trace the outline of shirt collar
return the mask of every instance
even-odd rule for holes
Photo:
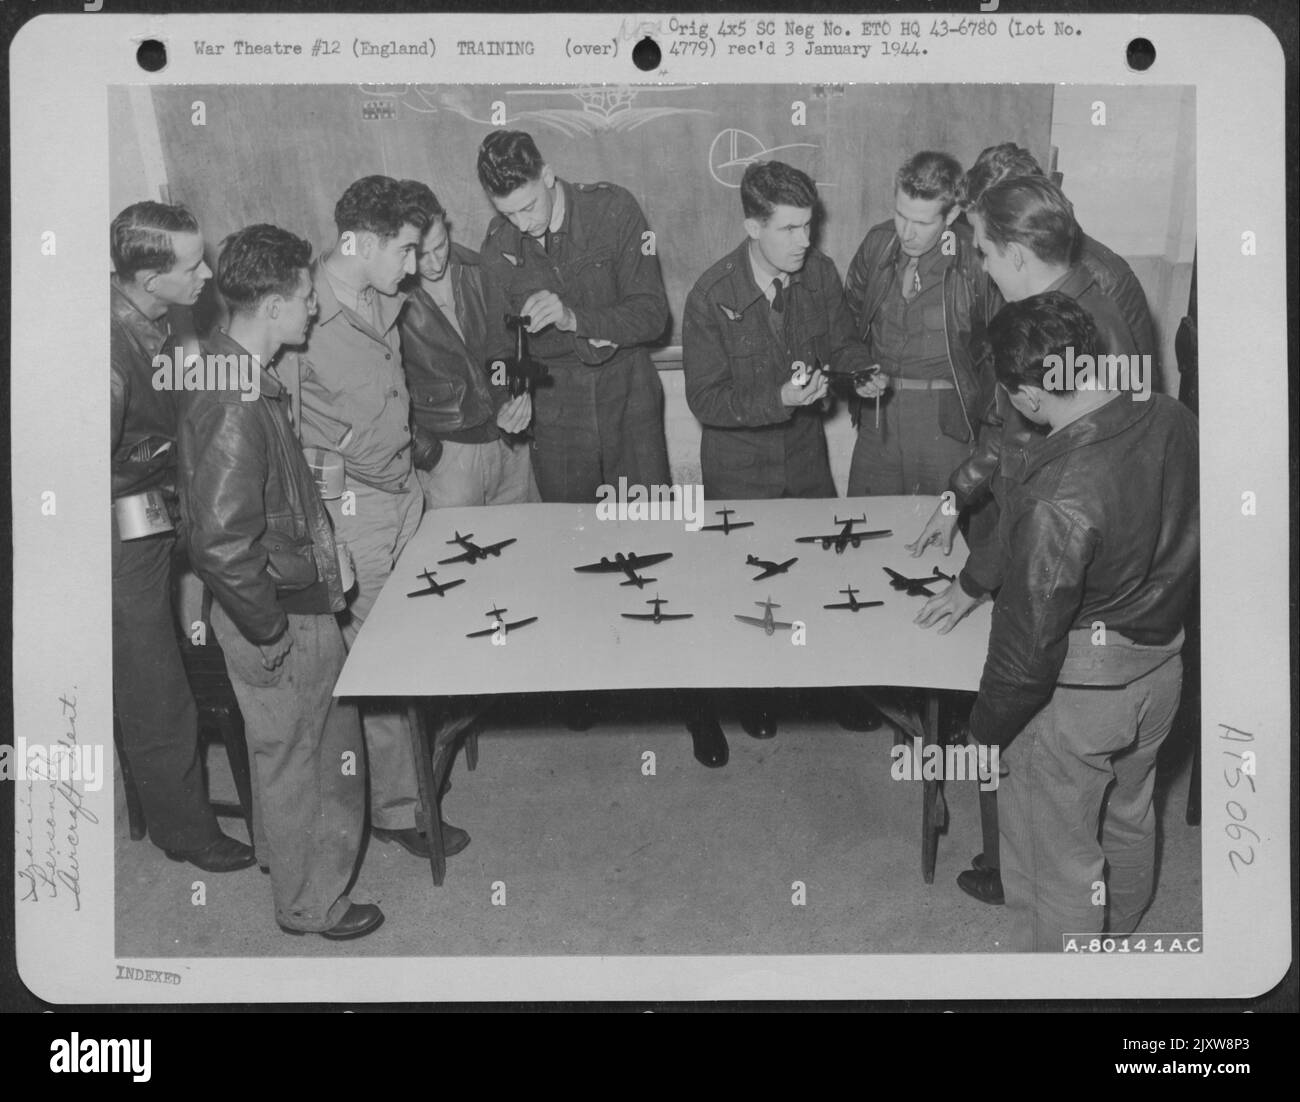
[[[329,322],[346,308],[348,312],[362,321],[369,327],[370,319],[339,298],[338,288],[355,300],[355,290],[341,280],[336,281],[337,277],[327,269],[323,257],[316,261],[312,271],[312,279],[318,302],[318,312],[315,325],[320,326]],[[395,322],[407,295],[400,291],[390,296],[371,291],[378,297],[382,326],[382,333],[386,334]]]

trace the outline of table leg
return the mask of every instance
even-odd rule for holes
[[[427,710],[430,704],[421,700],[412,700],[409,705],[410,723],[420,805],[416,810],[416,825],[429,844],[431,873],[434,885],[440,886],[445,879],[446,861],[441,827],[440,800],[434,758],[436,739],[431,743]]]
[[[947,811],[942,779],[924,779],[923,784],[922,813],[922,870],[924,883],[933,884],[939,834],[947,822]],[[939,746],[939,693],[934,690],[925,690],[922,723],[923,742],[922,751],[923,761],[929,746]]]

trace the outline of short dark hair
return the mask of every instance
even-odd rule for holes
[[[1028,150],[1009,141],[984,149],[960,183],[958,189],[958,200],[964,207],[977,201],[987,188],[1008,178],[1035,177],[1047,178],[1040,165]]]
[[[767,222],[776,206],[783,205],[801,209],[810,209],[816,206],[818,195],[815,183],[807,174],[785,163],[778,161],[758,161],[750,164],[744,172],[740,187],[742,206],[745,217]]]
[[[1082,244],[1082,235],[1071,203],[1054,184],[1042,177],[1007,178],[986,189],[968,210],[982,219],[986,238],[1001,249],[1013,242],[1028,248],[1041,260],[1050,264],[1071,264],[1076,260]]]
[[[422,212],[426,220],[426,229],[436,219],[445,218],[445,212],[436,196],[429,187],[420,181],[405,179],[398,182],[405,193],[407,203]]]
[[[1045,361],[1050,355],[1065,358],[1068,349],[1072,349],[1075,359],[1085,354],[1096,358],[1102,346],[1094,319],[1075,299],[1059,291],[1050,291],[1031,296],[1003,307],[989,324],[987,334],[992,350],[996,377],[1011,392],[1017,392],[1022,386],[1029,385],[1061,394],[1073,394],[1071,390],[1046,387],[1043,379],[1049,369]]]
[[[895,187],[910,198],[922,200],[940,200],[942,212],[946,215],[957,201],[957,189],[964,173],[959,162],[945,152],[923,151],[912,156],[898,171],[895,178]]]
[[[221,244],[216,267],[216,285],[232,312],[251,312],[265,297],[274,294],[290,297],[297,288],[301,270],[310,265],[312,249],[308,242],[281,228],[270,224],[254,224],[229,235]]]
[[[170,271],[177,259],[172,244],[171,233],[199,233],[198,223],[192,213],[184,207],[143,200],[126,208],[112,221],[110,233],[111,256],[115,271],[121,279],[129,281],[138,271],[148,269],[164,272]]]
[[[359,179],[348,187],[336,204],[334,218],[339,233],[352,232],[368,232],[376,234],[382,242],[398,235],[406,224],[410,224],[422,233],[427,228],[428,218],[411,202],[404,187],[389,176],[374,175]]]
[[[481,185],[490,196],[500,198],[539,178],[545,163],[531,135],[523,131],[497,130],[483,138],[477,157],[477,173]]]

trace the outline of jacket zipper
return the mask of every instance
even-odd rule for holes
[[[967,428],[971,444],[975,445],[975,435],[966,410],[966,404],[958,381],[952,354],[948,323],[948,277],[952,270],[950,266],[944,270],[943,303],[943,319],[945,342],[945,346],[955,389]]]

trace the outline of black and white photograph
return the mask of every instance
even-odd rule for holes
[[[264,966],[298,998],[429,999],[428,967],[470,999],[478,978],[524,967],[527,993],[650,990],[669,998],[912,993],[909,967],[946,993],[952,970],[1019,960],[1027,990],[1107,954],[1169,964],[1169,994],[1192,984],[1226,887],[1287,857],[1256,806],[1282,727],[1272,694],[1232,681],[1263,713],[1225,708],[1205,657],[1278,625],[1217,630],[1233,591],[1211,583],[1260,561],[1222,548],[1226,527],[1276,508],[1261,482],[1225,476],[1202,409],[1226,384],[1205,373],[1204,288],[1229,278],[1205,254],[1206,93],[1197,77],[1111,77],[1043,59],[973,77],[971,53],[1012,48],[935,18],[659,17],[656,36],[574,15],[558,62],[532,24],[401,22],[340,39],[335,24],[176,25],[167,46],[184,70],[103,85],[97,319],[96,404],[77,414],[94,479],[59,491],[58,509],[109,509],[75,538],[99,571],[93,693],[61,668],[56,708],[16,752],[18,927],[68,906],[106,916],[96,950],[150,999],[214,998],[223,964]],[[364,77],[430,72],[428,82],[307,78],[339,45]],[[641,79],[612,79],[612,56],[650,42],[663,56]],[[1224,228],[1243,258],[1268,231],[1263,221]],[[1235,451],[1278,428],[1248,423],[1237,395]],[[228,65],[286,55],[271,84]],[[957,36],[966,53],[943,75],[933,59]],[[1049,42],[1081,32],[1045,19]],[[324,957],[335,977],[297,967]]]

